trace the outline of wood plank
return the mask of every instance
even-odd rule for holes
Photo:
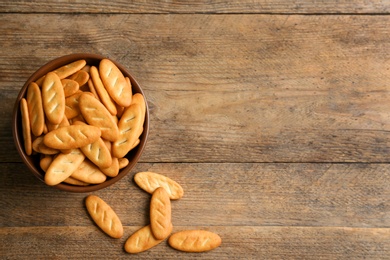
[[[276,0],[262,0],[252,1],[248,0],[234,1],[211,1],[202,0],[194,2],[184,1],[155,1],[151,2],[139,1],[123,1],[118,0],[109,2],[101,0],[91,0],[87,2],[73,0],[69,1],[62,0],[58,1],[46,1],[42,0],[26,1],[6,1],[4,0],[0,2],[0,12],[10,12],[65,13],[278,13],[276,14],[285,13],[289,14],[294,13],[314,13],[318,14],[329,13],[388,13],[390,9],[390,4],[385,1],[373,1],[369,3],[362,0],[349,1],[327,0],[321,0],[317,1],[311,0],[294,0],[290,1]]]
[[[10,117],[14,100],[22,84],[34,70],[52,58],[74,52],[95,52],[117,60],[132,71],[145,90],[151,113],[151,134],[142,161],[147,162],[388,162],[390,149],[388,134],[390,130],[390,102],[388,102],[390,69],[388,65],[390,44],[388,40],[390,16],[352,16],[218,15],[118,15],[5,14],[0,17],[0,41],[6,43],[0,50],[0,112],[5,116],[0,118],[0,129],[9,135],[0,138],[1,146],[0,160],[8,162],[20,161],[10,137]]]
[[[135,173],[141,171],[151,171],[163,174],[175,180],[182,185],[185,192],[183,199],[172,202],[172,219],[174,225],[182,226],[193,225],[199,226],[208,225],[213,226],[252,225],[273,226],[333,226],[356,227],[390,227],[390,189],[390,165],[386,164],[234,164],[185,163],[177,164],[165,163],[159,164],[139,163],[132,173],[111,187],[94,193],[108,202],[116,211],[124,225],[136,226],[149,224],[149,211],[150,195],[138,188],[132,178]],[[0,226],[16,227],[41,226],[61,226],[76,225],[89,226],[90,222],[83,201],[87,194],[76,194],[59,191],[40,182],[21,164],[3,164],[0,170]]]
[[[161,259],[175,258],[196,259],[200,257],[210,259],[337,259],[387,259],[390,253],[390,229],[366,228],[349,228],[333,227],[329,228],[315,227],[281,227],[237,226],[223,227],[217,226],[207,227],[185,226],[175,226],[174,232],[187,229],[201,228],[207,229],[220,235],[222,239],[222,245],[214,250],[204,253],[183,253],[170,248],[166,241],[147,251],[133,256],[139,259]],[[132,256],[124,252],[123,247],[126,240],[139,226],[125,226],[124,231],[124,237],[120,239],[113,239],[103,234],[95,226],[69,226],[67,227],[42,227],[4,228],[0,229],[0,250],[2,257],[9,259],[32,258],[79,259],[120,259]]]

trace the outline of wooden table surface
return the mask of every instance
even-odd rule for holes
[[[185,259],[390,259],[390,1],[295,0],[195,1],[188,3],[181,1],[54,1],[36,0],[32,1],[0,1],[0,255],[1,259],[114,259],[122,258]],[[11,116],[16,96],[26,80],[37,68],[56,57],[79,52],[97,53],[116,60],[131,71],[144,89],[150,110],[150,136],[143,155],[131,174],[109,188],[92,193],[106,200],[115,210],[123,223],[125,233],[122,239],[113,239],[102,233],[87,215],[83,200],[88,194],[68,193],[48,186],[36,179],[22,162],[14,146],[11,130]],[[149,223],[148,213],[150,196],[135,185],[132,175],[140,171],[152,171],[171,177],[183,186],[185,194],[182,199],[172,202],[172,217],[174,232],[186,229],[206,229],[221,235],[222,243],[217,249],[204,253],[184,253],[171,248],[166,241],[147,251],[136,255],[127,254],[123,248],[126,239],[136,230]]]

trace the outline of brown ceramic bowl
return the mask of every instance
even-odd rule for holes
[[[31,75],[20,91],[15,102],[13,113],[13,137],[17,150],[23,161],[34,175],[40,180],[44,182],[44,174],[45,174],[39,165],[39,155],[34,155],[28,156],[25,152],[24,148],[21,121],[20,105],[20,100],[25,97],[28,85],[32,82],[35,81],[44,75],[53,70],[77,60],[84,59],[86,60],[88,65],[93,65],[98,66],[101,59],[106,58],[101,55],[81,53],[79,54],[73,54],[57,58],[44,65]],[[145,147],[149,130],[149,110],[146,102],[146,113],[144,125],[144,130],[141,136],[139,145],[128,153],[125,157],[130,161],[126,168],[121,169],[118,175],[113,178],[108,178],[104,183],[86,186],[76,186],[64,183],[53,186],[61,190],[73,192],[90,192],[105,188],[115,183],[131,172],[131,171],[138,161]],[[133,93],[140,93],[144,95],[146,101],[146,98],[139,84],[126,68],[114,61],[113,61],[125,76],[129,77],[131,81]]]

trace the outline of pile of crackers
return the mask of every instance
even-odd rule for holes
[[[131,82],[110,59],[102,59],[98,66],[89,65],[85,60],[79,60],[68,64],[46,74],[28,86],[26,96],[21,99],[20,104],[25,154],[29,155],[36,153],[40,154],[40,166],[45,173],[44,179],[45,183],[52,186],[62,182],[82,186],[102,183],[109,177],[114,177],[118,175],[120,169],[126,167],[129,162],[125,155],[140,143],[140,135],[142,134],[146,111],[146,104],[143,95],[139,93],[133,94]]]
[[[141,228],[132,234],[126,241],[124,247],[125,251],[133,254],[145,251],[157,245],[169,237],[168,242],[170,246],[178,250],[186,252],[202,252],[209,251],[216,248],[221,244],[221,240],[220,236],[212,232],[205,230],[182,230],[171,235],[173,228],[171,217],[171,200],[179,200],[184,194],[182,187],[175,181],[163,175],[152,172],[139,172],[134,176],[134,180],[140,188],[151,194],[150,207],[150,224]],[[113,238],[121,238],[124,233],[122,224],[119,218],[113,209],[103,200],[95,195],[89,195],[85,201],[86,207],[91,217],[100,228],[108,235]]]
[[[45,183],[52,186],[63,182],[69,184],[82,186],[101,183],[109,177],[115,177],[129,162],[125,155],[139,144],[145,119],[146,105],[143,95],[139,93],[133,94],[130,78],[124,76],[118,67],[109,59],[102,59],[97,67],[90,65],[84,60],[78,60],[48,73],[36,81],[29,84],[26,95],[20,101],[24,146],[26,155],[40,154],[40,166],[45,173],[44,179]],[[171,235],[173,228],[171,217],[171,200],[180,199],[183,195],[183,189],[178,183],[163,175],[151,172],[139,172],[133,177],[138,186],[152,195],[150,202],[150,224],[138,230],[127,239],[124,248],[127,253],[139,253],[154,247],[169,237],[168,244],[176,249],[187,252],[202,252],[211,250],[221,245],[221,239],[217,234],[204,230],[184,230]],[[116,213],[107,203],[97,196],[89,195],[85,200],[87,211],[98,226],[111,237],[120,239],[123,235],[123,226]]]

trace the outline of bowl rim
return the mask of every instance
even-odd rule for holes
[[[79,193],[91,192],[103,189],[115,183],[131,172],[131,171],[138,162],[145,148],[149,133],[149,126],[150,122],[149,115],[149,109],[147,99],[143,90],[133,75],[122,65],[112,59],[99,54],[87,53],[74,53],[55,58],[47,62],[36,70],[26,81],[20,90],[15,101],[12,116],[12,134],[16,148],[22,160],[32,173],[47,186],[56,188],[60,190]],[[131,151],[127,156],[132,155],[128,165],[124,168],[120,170],[117,176],[108,179],[104,182],[99,184],[91,184],[87,186],[79,186],[63,183],[52,186],[48,185],[44,182],[44,174],[42,170],[33,163],[33,158],[25,153],[22,134],[20,131],[21,130],[20,101],[25,95],[29,84],[44,75],[48,72],[77,60],[85,59],[87,62],[91,60],[98,64],[104,58],[110,59],[122,72],[126,76],[128,76],[131,82],[133,90],[133,93],[140,93],[144,96],[146,110],[145,113],[144,130],[140,137],[140,142],[138,146]]]

